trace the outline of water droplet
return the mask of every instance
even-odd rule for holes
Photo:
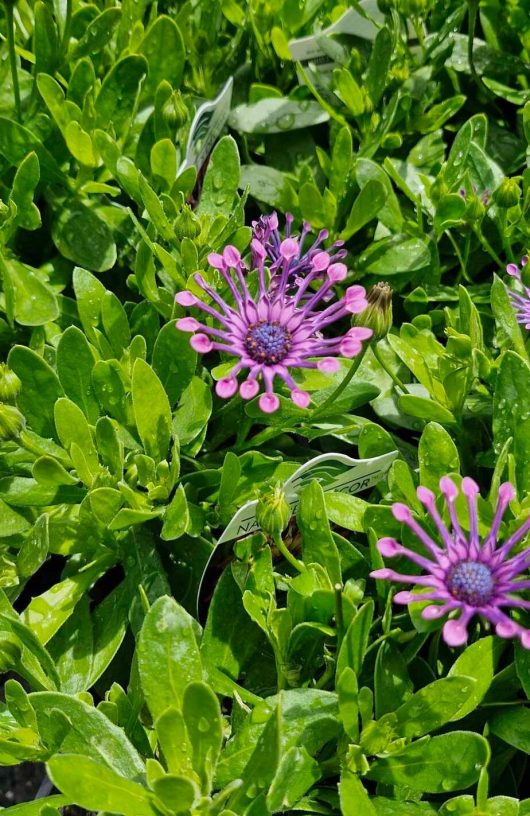
[[[201,733],[205,733],[209,731],[210,728],[210,724],[207,718],[203,717],[201,717],[198,722],[198,729]]]
[[[293,126],[295,119],[294,114],[290,113],[287,113],[278,118],[276,122],[277,127],[283,130],[289,130]]]

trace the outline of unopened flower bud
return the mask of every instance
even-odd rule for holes
[[[0,402],[7,403],[12,403],[16,398],[20,390],[21,382],[17,375],[4,363],[0,363]]]
[[[16,407],[5,404],[0,404],[0,441],[7,441],[16,439],[25,426],[25,418]]]
[[[467,221],[476,221],[481,219],[484,215],[485,211],[485,207],[482,201],[477,195],[474,195],[469,198],[465,213]]]
[[[390,132],[383,137],[382,143],[382,147],[386,149],[391,150],[401,147],[402,143],[402,136],[397,132]]]
[[[280,535],[287,526],[292,513],[291,509],[286,499],[283,488],[279,483],[272,488],[263,493],[258,502],[256,509],[256,516],[258,523],[263,531],[267,534],[273,536]]]
[[[195,238],[201,233],[201,224],[199,219],[194,213],[188,204],[184,204],[181,211],[175,220],[174,225],[175,234],[178,239],[181,240],[185,238]]]
[[[522,193],[519,183],[519,179],[515,177],[513,178],[504,178],[500,185],[495,191],[493,196],[494,200],[498,207],[505,209],[515,206],[519,203]]]
[[[450,194],[450,189],[443,177],[443,175],[439,175],[434,181],[431,186],[429,192],[431,200],[436,204],[443,198]]]
[[[188,111],[181,94],[180,91],[174,91],[164,105],[162,111],[166,123],[171,127],[181,128],[187,121],[189,116]]]
[[[392,295],[393,291],[389,284],[385,282],[380,282],[371,288],[367,294],[368,306],[364,311],[354,316],[353,325],[366,327],[371,329],[373,333],[372,340],[379,340],[385,337],[388,333],[392,325],[393,314],[392,309]]]

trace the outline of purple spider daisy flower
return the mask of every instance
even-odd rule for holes
[[[398,592],[392,600],[403,605],[426,600],[437,602],[424,608],[421,616],[427,620],[437,619],[448,613],[457,613],[444,623],[443,636],[449,646],[462,646],[468,639],[467,626],[474,615],[479,615],[494,625],[497,635],[504,638],[519,637],[524,648],[530,648],[530,632],[511,619],[502,609],[511,608],[530,609],[530,601],[516,597],[512,594],[530,588],[530,581],[521,577],[530,565],[530,547],[508,558],[514,548],[530,530],[530,516],[502,545],[498,546],[499,529],[506,510],[516,491],[510,483],[503,483],[499,489],[497,504],[490,530],[483,541],[479,538],[477,507],[478,486],[469,476],[462,479],[461,492],[466,496],[469,510],[469,534],[464,533],[456,516],[455,502],[459,489],[447,475],[440,480],[440,489],[446,503],[451,523],[451,531],[445,524],[436,506],[434,493],[425,487],[419,486],[416,493],[433,520],[442,542],[442,547],[415,520],[409,507],[397,502],[391,507],[394,517],[409,528],[423,545],[429,558],[405,547],[393,538],[382,538],[377,545],[379,552],[386,557],[403,556],[424,569],[427,574],[417,575],[404,575],[387,568],[380,569],[370,573],[373,578],[413,584],[428,590],[420,594],[407,591]]]
[[[324,229],[320,231],[317,237],[310,247],[304,251],[304,247],[307,236],[312,231],[309,222],[304,222],[300,235],[292,235],[291,231],[294,218],[292,214],[287,213],[285,219],[285,235],[283,239],[278,228],[278,219],[276,211],[269,215],[261,216],[259,220],[252,222],[252,267],[256,269],[263,253],[270,263],[270,270],[273,275],[278,268],[283,270],[285,261],[280,250],[284,239],[288,239],[296,243],[298,247],[298,253],[291,259],[288,270],[291,283],[301,284],[306,274],[312,270],[311,262],[315,255],[322,251],[322,243],[328,238],[329,232]],[[327,252],[331,260],[335,262],[342,260],[348,252],[342,248],[345,242],[339,240],[334,243]]]
[[[528,262],[528,256],[523,256],[520,262],[521,269],[516,263],[509,263],[506,268],[507,273],[518,280],[521,284],[524,290],[524,294],[515,290],[508,288],[508,293],[513,307],[516,313],[517,320],[520,324],[524,325],[527,330],[530,330],[530,288],[524,285],[522,281],[522,270]]]
[[[208,257],[210,265],[218,270],[229,288],[235,305],[229,305],[198,273],[193,278],[213,302],[214,306],[205,303],[188,290],[176,294],[176,302],[185,307],[195,306],[219,324],[218,328],[189,317],[179,319],[176,324],[178,329],[194,333],[189,342],[197,352],[222,351],[240,358],[228,376],[216,382],[216,393],[223,398],[231,398],[239,390],[242,399],[253,399],[260,391],[259,378],[266,388],[259,401],[260,409],[269,414],[279,408],[279,399],[273,388],[275,376],[281,378],[290,390],[292,402],[305,409],[310,403],[310,394],[298,388],[289,371],[296,368],[317,368],[326,372],[337,371],[339,364],[335,356],[354,357],[362,350],[362,341],[372,336],[372,330],[362,327],[353,327],[343,336],[325,340],[321,333],[323,329],[346,315],[362,312],[368,306],[363,286],[349,286],[342,298],[318,312],[317,307],[332,291],[334,283],[344,280],[348,270],[343,263],[331,263],[330,255],[322,251],[313,257],[310,271],[294,295],[287,292],[291,261],[299,254],[299,244],[288,237],[282,243],[279,250],[282,263],[270,285],[266,283],[265,252],[256,247],[259,285],[257,298],[252,297],[244,275],[245,265],[235,247],[227,246],[222,255],[212,252]],[[325,273],[326,277],[316,292],[307,292],[310,284]],[[243,369],[249,369],[249,376],[239,385],[237,375]]]

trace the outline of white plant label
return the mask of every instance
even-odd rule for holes
[[[216,98],[202,103],[196,111],[190,129],[188,138],[185,158],[179,169],[179,173],[193,165],[199,171],[208,157],[227,121],[230,114],[233,84],[233,77],[230,77]]]
[[[344,454],[335,453],[319,455],[298,468],[284,484],[285,495],[293,514],[297,511],[300,492],[310,482],[315,479],[320,483],[324,491],[345,492],[353,495],[374,485],[384,477],[398,453],[394,451],[372,459],[356,460]],[[259,527],[256,516],[257,499],[244,505],[234,516],[217,542],[220,544],[257,531]]]

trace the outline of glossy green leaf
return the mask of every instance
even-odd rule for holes
[[[54,412],[54,406],[57,399],[63,396],[63,390],[56,374],[43,358],[27,347],[21,346],[14,346],[9,353],[8,364],[21,380],[21,389],[16,402],[33,431],[45,437],[55,437]]]
[[[167,394],[162,384],[152,368],[143,359],[137,359],[134,365],[132,377],[132,396],[134,413],[137,429],[145,450],[157,462],[166,459],[171,435],[171,410]]]
[[[489,758],[489,747],[485,739],[477,733],[461,731],[453,731],[433,738],[425,737],[412,743],[401,752],[378,760],[372,765],[367,777],[386,784],[399,785],[406,785],[416,790],[428,793],[445,793],[455,790],[464,790],[477,781],[481,770],[486,764]]]
[[[90,810],[100,810],[125,814],[125,816],[154,816],[156,811],[152,803],[152,798],[147,790],[136,782],[126,779],[114,771],[91,758],[66,753],[51,758],[47,764],[48,773],[55,786],[65,794],[69,800],[80,806]]]
[[[90,424],[94,424],[99,416],[99,406],[93,390],[92,381],[92,371],[95,361],[94,355],[83,333],[73,325],[63,333],[57,347],[57,358],[56,362],[59,378],[66,395],[81,408]]]
[[[159,599],[151,608],[146,617],[138,642],[138,665],[142,687],[147,703],[153,718],[157,718],[170,706],[181,706],[187,683],[202,680],[202,670],[200,656],[193,625],[188,613],[172,599],[165,597]]]

